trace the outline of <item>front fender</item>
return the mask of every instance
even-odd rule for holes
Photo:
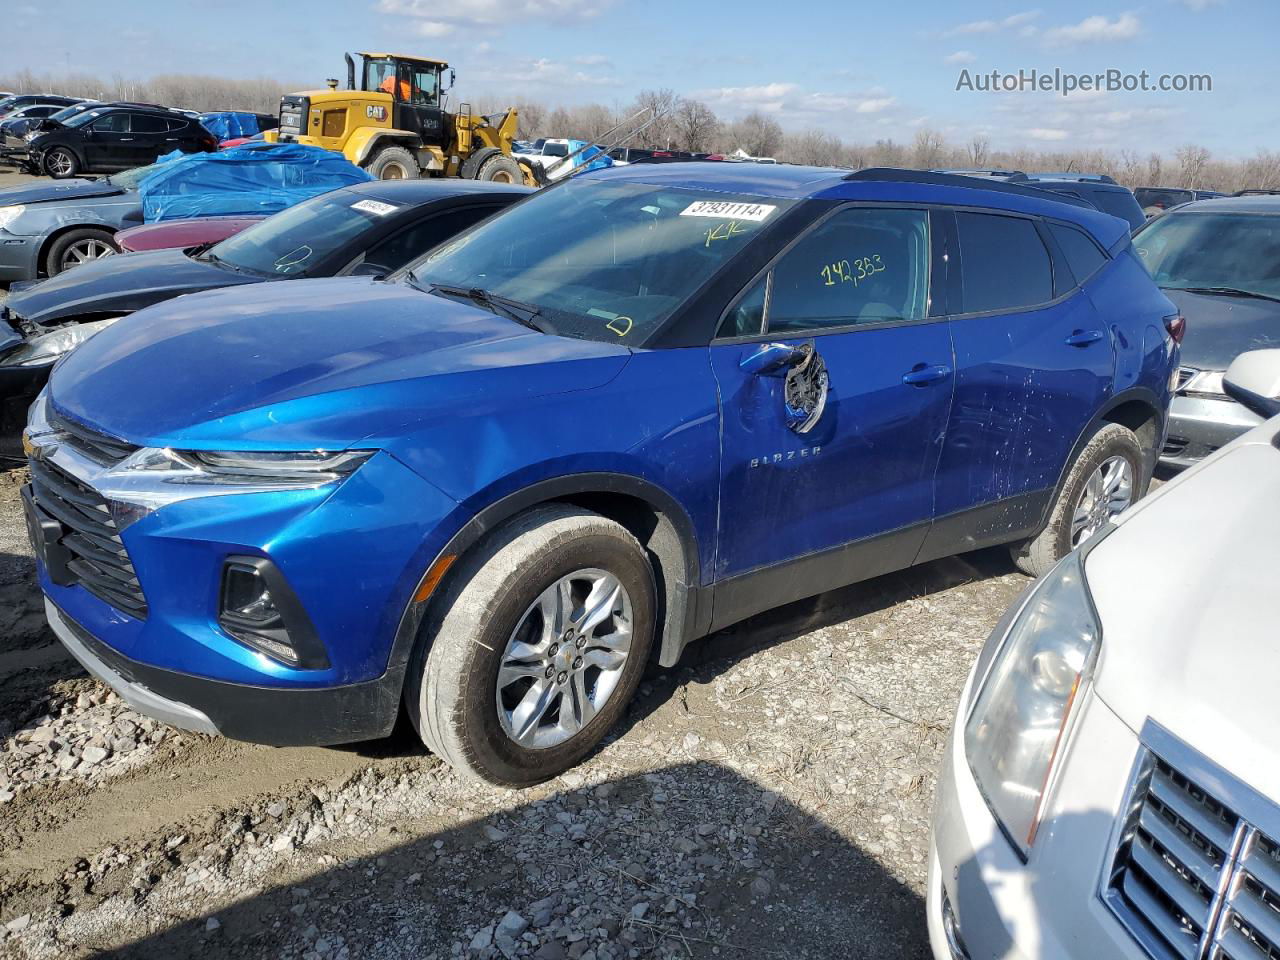
[[[412,150],[416,149],[421,139],[413,131],[372,127],[360,127],[355,130],[348,139],[343,151],[347,159],[357,166],[363,166],[385,142],[398,142]]]

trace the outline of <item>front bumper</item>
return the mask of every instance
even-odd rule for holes
[[[927,901],[930,941],[936,960],[959,960],[943,922],[944,904],[954,915],[954,930],[971,960],[998,956],[1007,960],[1065,960],[1086,957],[1096,960],[1150,960],[1101,899],[1100,891],[1117,822],[1139,748],[1138,739],[1100,699],[1087,695],[1052,797],[1027,863],[1016,853],[993,818],[965,760],[959,722],[943,763],[934,810]]]
[[[0,283],[10,283],[16,281],[37,279],[39,270],[39,257],[43,238],[38,236],[28,236],[18,235],[0,228]]]
[[[1187,469],[1263,421],[1263,419],[1229,398],[1214,398],[1180,394],[1175,396],[1171,406],[1167,435],[1160,461],[1162,465],[1175,469]]]
[[[148,666],[123,656],[96,638],[46,598],[46,613],[53,632],[87,671],[112,688],[138,712],[181,729],[278,746],[330,744],[375,739],[389,734],[397,717],[404,670],[402,663],[374,681],[332,688],[292,690],[221,682]]]

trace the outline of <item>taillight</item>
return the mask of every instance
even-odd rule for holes
[[[1184,338],[1186,330],[1186,319],[1181,313],[1164,317],[1165,328],[1175,344],[1181,344]]]

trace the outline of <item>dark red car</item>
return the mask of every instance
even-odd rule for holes
[[[127,253],[166,249],[182,249],[219,242],[264,219],[256,216],[226,216],[167,221],[151,224],[145,224],[118,232],[114,239],[122,251]]]

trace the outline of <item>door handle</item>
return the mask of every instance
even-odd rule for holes
[[[944,365],[935,365],[917,364],[912,370],[902,376],[902,382],[907,385],[918,386],[924,386],[938,382],[948,377],[952,372],[951,367]]]
[[[1103,331],[1097,330],[1075,330],[1071,335],[1066,338],[1065,343],[1070,346],[1083,347],[1099,341],[1103,339],[1104,335]]]
[[[131,137],[129,138],[119,138],[119,142],[131,142],[135,139]]]

